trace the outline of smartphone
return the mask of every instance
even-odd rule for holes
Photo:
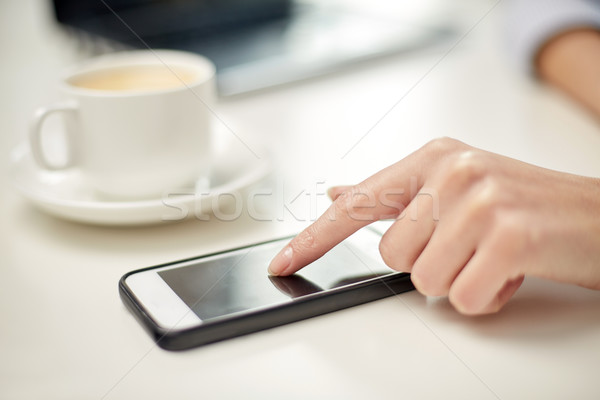
[[[129,272],[120,279],[119,290],[123,302],[152,336],[159,346],[168,350],[181,350],[251,333],[346,308],[414,289],[409,274],[393,271],[384,264],[378,252],[379,233],[365,227],[335,247],[321,258],[289,277],[276,277],[267,275],[267,268],[270,261],[291,238],[285,238],[191,259],[174,262]]]

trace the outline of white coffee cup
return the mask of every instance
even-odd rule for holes
[[[207,58],[191,53],[166,50],[143,50],[111,54],[90,60],[67,74],[60,84],[60,90],[65,100],[52,106],[42,107],[35,112],[31,126],[29,139],[33,158],[41,168],[48,170],[79,168],[84,176],[100,195],[117,199],[142,199],[160,196],[172,189],[187,186],[208,175],[210,164],[212,106],[215,98],[215,67]],[[54,165],[48,160],[42,144],[43,126],[46,118],[53,113],[63,113],[69,157],[65,165]]]

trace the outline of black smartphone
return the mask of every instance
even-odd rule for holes
[[[119,290],[122,300],[153,337],[159,346],[168,350],[182,350],[282,325],[408,291],[413,289],[409,274],[393,271],[384,264],[378,251],[379,234],[368,227],[357,232],[316,261],[290,277],[276,277],[267,275],[267,267],[270,261],[291,238],[285,238],[218,253],[129,272],[120,279]]]

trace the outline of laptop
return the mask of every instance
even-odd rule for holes
[[[196,52],[210,58],[217,66],[217,85],[220,96],[230,96],[288,83],[337,71],[349,65],[387,55],[412,52],[454,36],[454,30],[437,7],[440,1],[432,0],[393,2],[393,12],[380,7],[372,7],[373,2],[346,1],[288,0],[52,0],[57,21],[77,35],[104,39],[118,48],[166,48]]]

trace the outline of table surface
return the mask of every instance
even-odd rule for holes
[[[460,316],[445,299],[430,299],[412,292],[282,327],[176,354],[159,349],[123,306],[117,292],[117,279],[130,270],[281,236],[299,230],[328,205],[323,197],[310,206],[304,196],[272,221],[256,221],[244,214],[234,221],[198,220],[145,227],[99,227],[64,221],[38,211],[11,188],[7,172],[9,150],[25,140],[28,121],[33,108],[56,100],[56,81],[62,69],[98,50],[99,44],[76,40],[53,27],[47,2],[10,0],[0,4],[1,71],[0,144],[2,158],[0,204],[1,242],[0,316],[3,322],[0,337],[0,398],[20,399],[155,398],[351,398],[600,399],[597,370],[600,353],[600,293],[530,278],[499,314],[476,318]],[[541,86],[516,72],[507,60],[503,38],[503,7],[494,1],[456,0],[448,10],[461,34],[447,42],[420,51],[364,63],[335,74],[279,88],[221,100],[216,113],[252,149],[268,143],[275,170],[274,179],[288,198],[335,184],[356,182],[440,136],[451,136],[480,147],[546,167],[600,177],[600,127],[598,121],[552,89]]]

